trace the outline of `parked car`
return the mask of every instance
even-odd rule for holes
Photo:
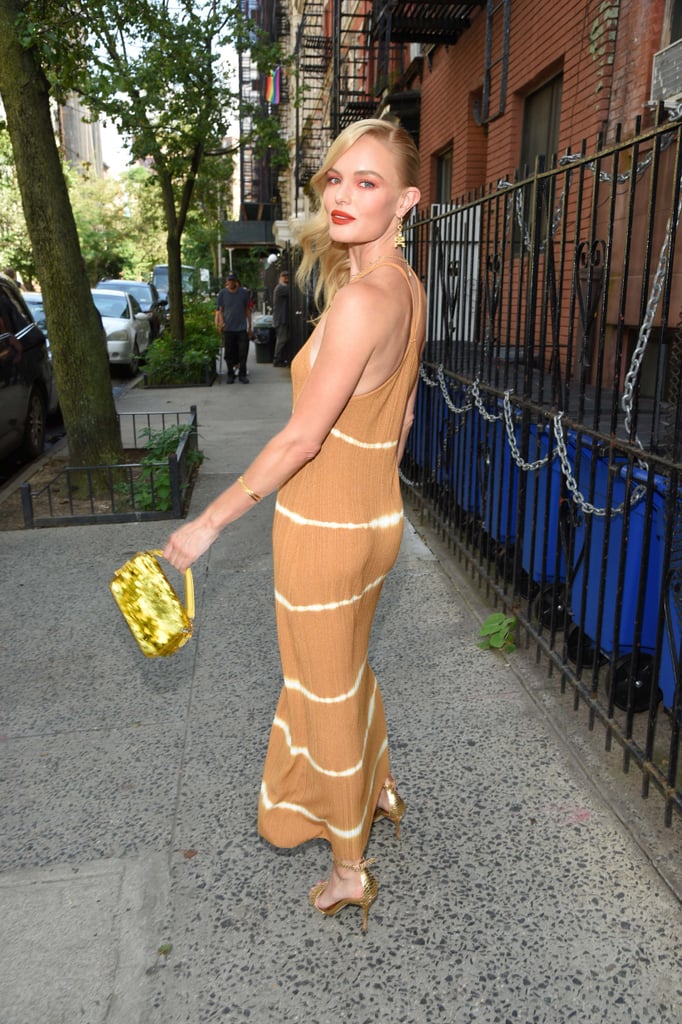
[[[140,360],[150,344],[150,322],[148,317],[142,310],[137,300],[132,294],[115,290],[105,290],[99,287],[92,290],[93,301],[101,316],[106,333],[109,362],[111,366],[124,366],[132,377],[138,372]]]
[[[47,416],[53,391],[53,376],[46,338],[35,322],[17,285],[4,275],[0,274],[0,397],[0,458],[18,451],[22,458],[31,459],[43,453]]]
[[[43,297],[41,293],[37,292],[22,291],[21,295],[27,306],[32,318],[43,334],[47,343],[48,355],[51,362],[52,358],[50,343],[45,314]],[[59,406],[54,379],[54,375],[52,375],[52,383],[51,390],[48,402],[48,411],[52,413],[57,411]]]
[[[114,279],[101,281],[96,285],[96,289],[115,290],[129,293],[135,297],[141,309],[148,317],[150,324],[150,339],[153,340],[163,332],[167,318],[167,299],[161,296],[154,284],[131,280]]]
[[[22,291],[22,296],[26,303],[33,319],[47,339],[48,333],[45,314],[43,297],[40,292],[34,292]]]

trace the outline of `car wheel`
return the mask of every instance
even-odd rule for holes
[[[36,459],[43,453],[46,428],[46,403],[40,391],[34,388],[30,396],[23,440],[21,448],[21,456],[27,459]]]
[[[136,341],[133,350],[128,368],[130,377],[133,377],[137,375],[139,370],[140,356],[139,348]]]

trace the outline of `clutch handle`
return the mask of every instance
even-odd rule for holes
[[[185,607],[185,611],[189,619],[194,619],[195,615],[195,600],[194,583],[191,568],[188,567],[184,573]],[[157,557],[163,557],[163,551],[160,549],[154,549],[149,553]]]

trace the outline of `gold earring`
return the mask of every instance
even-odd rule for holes
[[[399,248],[404,247],[406,242],[405,238],[403,234],[403,218],[398,216],[398,220],[396,232],[394,240],[394,247]]]

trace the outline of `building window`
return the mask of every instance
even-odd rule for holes
[[[453,148],[450,146],[437,155],[436,160],[436,174],[435,201],[440,204],[451,203],[452,197]]]
[[[546,168],[556,153],[558,144],[562,88],[562,78],[560,74],[541,88],[527,96],[524,105],[521,162],[522,173],[532,173],[538,156],[544,156]]]
[[[558,148],[562,87],[562,76],[560,75],[526,97],[524,105],[520,171],[521,177],[531,177],[534,173],[538,157],[542,157],[545,169],[550,167]],[[524,244],[528,246],[532,222],[533,188],[530,184],[524,188],[523,224],[519,223],[519,216],[514,217],[513,244],[515,253],[520,254],[523,233]],[[552,183],[545,178],[541,184],[542,190],[540,213],[537,223],[533,225],[535,237],[542,242],[546,239],[552,201]]]
[[[669,8],[670,32],[669,44],[676,42],[682,38],[682,0],[670,0]]]

